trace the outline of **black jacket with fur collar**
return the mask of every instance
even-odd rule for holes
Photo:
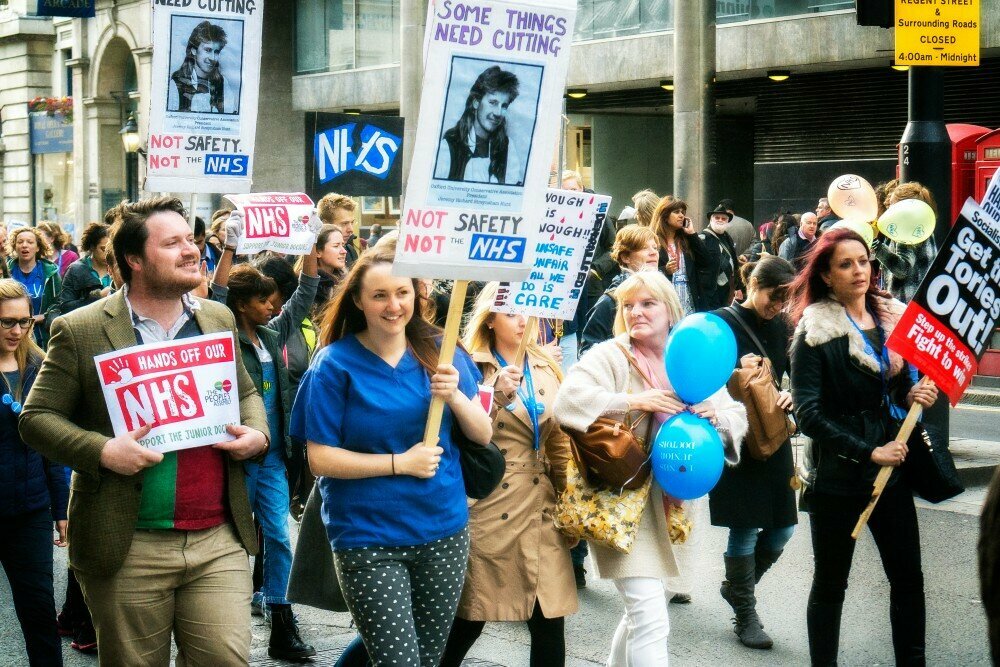
[[[883,400],[883,387],[878,361],[866,352],[864,338],[850,321],[843,306],[829,298],[807,307],[797,326],[791,352],[791,385],[799,427],[812,439],[813,487],[816,491],[841,495],[869,495],[879,468],[870,458],[872,451],[895,437],[894,425],[890,424],[889,411]],[[890,351],[890,367],[886,378],[888,393],[894,403],[903,406],[912,383],[903,358]],[[876,297],[874,313],[888,338],[905,307],[898,301]],[[899,475],[895,470],[888,484],[894,484]]]

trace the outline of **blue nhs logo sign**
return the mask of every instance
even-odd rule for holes
[[[388,177],[397,154],[402,145],[402,139],[380,128],[366,124],[360,131],[359,142],[354,142],[356,123],[349,123],[316,134],[314,141],[314,158],[320,185],[326,183],[350,171],[359,171],[383,180]]]

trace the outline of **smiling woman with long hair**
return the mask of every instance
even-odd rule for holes
[[[905,409],[915,402],[927,408],[938,397],[934,385],[914,384],[902,358],[885,345],[905,306],[874,287],[869,247],[856,232],[836,228],[823,234],[806,256],[804,266],[791,286],[792,316],[798,321],[791,353],[791,385],[799,427],[812,441],[813,469],[803,503],[809,511],[815,568],[807,609],[810,656],[813,665],[836,665],[841,616],[855,544],[850,534],[870,497],[874,481],[882,465],[895,468],[868,522],[890,584],[890,622],[897,665],[925,665],[925,603],[918,528],[912,492],[899,469],[907,455],[907,444],[893,439]]]
[[[53,520],[58,530],[57,546],[66,546],[66,516],[68,488],[63,467],[49,463],[38,453],[26,445],[18,433],[18,419],[24,399],[31,387],[42,361],[43,352],[33,341],[31,331],[34,324],[29,297],[22,284],[5,278],[0,283],[0,402],[0,523],[4,537],[0,550],[0,559],[10,584],[13,601],[24,637],[29,661],[32,665],[62,665],[60,641],[56,629],[53,590]]]
[[[453,425],[474,445],[487,445],[493,432],[490,420],[477,398],[480,375],[468,354],[457,349],[454,364],[438,364],[441,330],[422,319],[419,280],[392,275],[392,254],[377,247],[361,255],[330,303],[321,322],[320,348],[301,382],[291,418],[291,434],[307,442],[309,464],[322,494],[322,515],[333,550],[343,594],[373,663],[437,665],[444,649],[464,581],[469,549],[468,510]],[[422,439],[432,397],[443,399],[446,405],[436,446],[427,446]]]

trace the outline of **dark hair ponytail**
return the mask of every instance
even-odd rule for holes
[[[751,277],[756,280],[757,289],[769,289],[786,287],[795,279],[795,271],[793,265],[785,259],[772,255],[762,255],[758,261],[745,264],[741,269],[740,274],[744,284],[749,286]]]

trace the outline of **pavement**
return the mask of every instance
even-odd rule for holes
[[[1000,462],[1000,408],[964,404],[952,413],[951,449],[968,491],[937,506],[917,500],[928,611],[928,665],[990,665],[985,618],[979,597],[975,547],[978,537],[978,519],[990,475]],[[776,645],[772,651],[752,651],[740,645],[732,631],[729,609],[718,594],[726,530],[705,525],[691,605],[670,605],[670,649],[672,664],[688,666],[738,665],[743,666],[808,665],[805,610],[812,570],[808,515],[799,513],[799,525],[784,554],[758,588],[759,612]],[[867,533],[858,541],[842,625],[840,663],[847,666],[888,665],[893,662],[888,614],[888,587],[873,540]],[[578,667],[603,665],[623,608],[611,582],[591,579],[580,595],[580,611],[566,620],[567,666]],[[524,623],[490,623],[470,652],[466,665],[481,667],[520,667],[528,665],[530,640]],[[318,649],[314,665],[332,665],[354,635],[349,615],[296,606],[302,636]],[[0,575],[0,667],[20,667],[27,663],[5,576]],[[251,666],[288,664],[267,658],[268,625],[254,616]],[[64,639],[65,664],[70,667],[97,667],[96,657],[77,654]],[[62,602],[65,588],[65,550],[56,550],[56,600]]]

